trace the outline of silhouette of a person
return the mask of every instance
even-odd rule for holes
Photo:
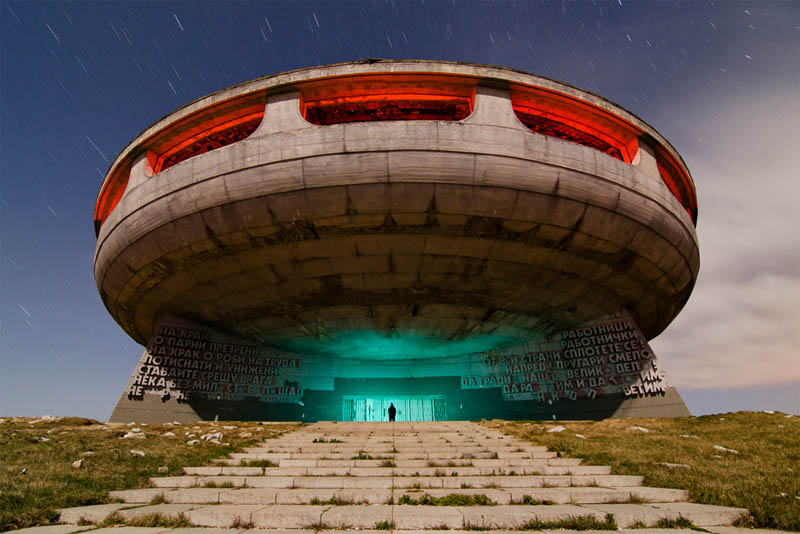
[[[393,403],[390,403],[390,407],[388,409],[389,421],[395,421],[396,412],[396,408],[394,407]]]

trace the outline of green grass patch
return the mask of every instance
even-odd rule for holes
[[[159,466],[167,466],[170,473],[181,473],[181,467],[203,465],[210,460],[252,445],[261,439],[276,436],[293,428],[282,425],[272,427],[253,422],[236,422],[237,430],[223,430],[223,422],[204,422],[193,424],[171,425],[162,424],[136,425],[147,436],[142,439],[119,439],[133,428],[122,424],[102,424],[92,420],[79,418],[61,418],[51,421],[41,421],[31,424],[32,418],[6,418],[0,426],[0,532],[52,523],[58,520],[57,509],[62,508],[110,503],[109,491],[148,487],[149,477],[158,476]],[[202,440],[194,446],[188,446],[186,432],[200,434],[223,431],[225,445],[215,445]],[[130,449],[144,451],[144,457],[130,455]],[[237,437],[245,430],[253,435],[247,438]],[[84,459],[80,468],[73,468],[72,463]],[[163,436],[170,431],[176,436]]]
[[[399,499],[398,504],[403,505],[451,506],[495,506],[497,503],[484,494],[469,495],[459,494],[451,494],[441,497],[434,497],[426,493],[416,499],[409,495],[404,495]]]
[[[373,528],[376,530],[392,530],[396,527],[395,526],[394,522],[388,521],[378,521],[380,522],[376,522]]]
[[[688,489],[691,502],[748,509],[751,515],[739,522],[738,526],[800,531],[800,475],[800,417],[787,418],[784,414],[739,412],[717,415],[670,419],[610,419],[602,421],[515,422],[493,421],[482,423],[562,453],[566,456],[583,458],[586,465],[610,465],[615,474],[642,475],[646,486]],[[557,424],[567,427],[567,431],[547,434],[545,430]],[[738,454],[714,449],[714,445],[736,450]],[[666,463],[690,465],[690,469],[665,466]],[[650,429],[647,433],[630,430],[635,425]],[[576,433],[584,435],[586,439],[575,438]]]
[[[606,514],[605,520],[599,520],[593,516],[588,515],[584,516],[575,516],[559,520],[550,521],[530,520],[520,526],[517,530],[534,530],[557,529],[576,530],[580,531],[585,530],[617,530],[617,525],[613,514]]]
[[[357,502],[352,499],[346,498],[341,498],[335,496],[331,498],[326,500],[322,500],[315,497],[311,499],[309,504],[314,505],[331,505],[340,506],[360,504],[367,504],[367,500]]]
[[[244,460],[240,461],[239,466],[244,467],[259,467],[263,468],[274,467],[278,467],[278,464],[269,460],[265,459],[259,460]]]

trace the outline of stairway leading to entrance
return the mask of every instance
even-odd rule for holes
[[[387,423],[324,422],[308,425],[204,467],[185,467],[183,476],[152,477],[151,488],[111,492],[122,503],[62,509],[62,523],[100,522],[113,512],[127,519],[158,513],[168,517],[182,514],[195,526],[243,529],[368,530],[538,530],[580,523],[598,528],[662,526],[683,518],[702,528],[731,524],[747,510],[689,503],[686,490],[644,487],[640,476],[613,475],[609,467],[584,465],[579,458],[563,458],[554,452],[474,423],[440,421]]]

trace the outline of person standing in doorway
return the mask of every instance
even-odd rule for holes
[[[389,421],[394,423],[396,414],[396,409],[393,404],[394,403],[390,403],[390,408],[389,406],[388,410]]]

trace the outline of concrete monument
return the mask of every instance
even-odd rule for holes
[[[643,120],[600,97],[559,82],[504,68],[445,62],[374,60],[303,69],[260,78],[211,94],[168,115],[131,142],[113,162],[99,194],[95,215],[95,275],[103,302],[124,331],[146,348],[112,416],[112,420],[158,421],[208,419],[385,420],[393,403],[398,421],[503,417],[535,419],[689,415],[683,401],[667,380],[647,341],[662,332],[686,303],[698,275],[697,202],[691,175],[676,150]]]

